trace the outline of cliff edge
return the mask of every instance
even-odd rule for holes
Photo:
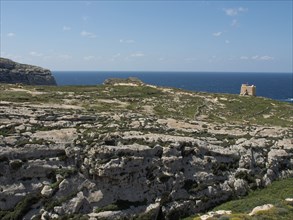
[[[36,66],[24,64],[21,64],[5,58],[0,58],[0,83],[10,83],[12,84],[19,83],[31,85],[57,85],[55,79],[52,75],[50,70],[46,69]]]

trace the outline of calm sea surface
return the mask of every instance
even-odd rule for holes
[[[222,93],[239,94],[240,88],[242,83],[254,84],[256,87],[257,96],[265,97],[283,101],[293,102],[293,73],[218,73],[206,72],[202,73],[198,72],[142,72],[138,73],[134,72],[99,72],[77,71],[52,71],[58,85],[91,85],[102,84],[104,80],[112,77],[118,78],[137,77],[146,83],[155,85],[180,88],[188,90],[197,91],[217,93]]]

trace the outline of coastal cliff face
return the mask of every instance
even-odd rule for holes
[[[56,82],[50,71],[51,70],[44,69],[40,67],[25,64],[21,64],[5,58],[0,58],[0,83],[9,83],[13,84],[18,83],[30,85],[56,85]]]
[[[9,219],[16,216],[26,219],[36,218],[41,219],[65,218],[88,219],[155,219],[159,215],[169,219],[176,219],[206,210],[229,199],[245,195],[249,190],[265,187],[275,180],[293,176],[292,105],[261,98],[196,93],[147,85],[127,84],[121,84],[87,87],[23,87],[22,89],[2,84],[0,121],[0,219]]]

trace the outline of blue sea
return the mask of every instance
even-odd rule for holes
[[[260,96],[293,103],[293,73],[243,73],[205,72],[114,72],[107,72],[71,71],[52,71],[58,85],[93,85],[102,84],[106,78],[119,78],[136,77],[140,79],[144,82],[150,84],[161,86],[180,88],[193,91],[220,93],[239,94],[241,85],[242,83],[255,84],[257,96]]]

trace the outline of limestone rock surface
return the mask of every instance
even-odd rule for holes
[[[14,208],[29,204],[20,219],[30,219],[34,216],[38,219],[51,219],[72,216],[76,219],[87,217],[91,219],[153,219],[157,216],[163,216],[167,220],[179,220],[186,216],[204,212],[215,206],[232,198],[238,198],[247,194],[250,190],[262,188],[279,179],[293,177],[293,147],[292,143],[293,127],[256,124],[224,123],[209,119],[197,119],[180,116],[168,114],[161,109],[166,105],[161,97],[166,89],[158,90],[146,87],[106,85],[102,87],[45,87],[38,91],[31,86],[23,86],[26,92],[44,92],[41,94],[35,93],[31,100],[23,103],[17,99],[0,100],[0,213],[7,217],[20,212]],[[188,106],[188,112],[197,113],[196,102],[192,108],[188,102],[189,96],[175,92],[170,95],[168,87],[168,96],[163,96],[183,100],[177,107]],[[16,85],[0,85],[8,96],[15,98],[14,90]],[[150,106],[159,101],[158,106],[153,106],[153,113],[146,112],[142,105]],[[3,67],[12,69],[14,64],[7,62]],[[286,117],[290,120],[292,111],[286,111]],[[50,99],[42,100],[42,94],[46,94]],[[219,114],[226,109],[222,105]],[[208,99],[206,93],[202,99]],[[211,213],[217,217],[220,213]],[[211,106],[216,109],[214,101]],[[200,94],[189,93],[196,96]]]

